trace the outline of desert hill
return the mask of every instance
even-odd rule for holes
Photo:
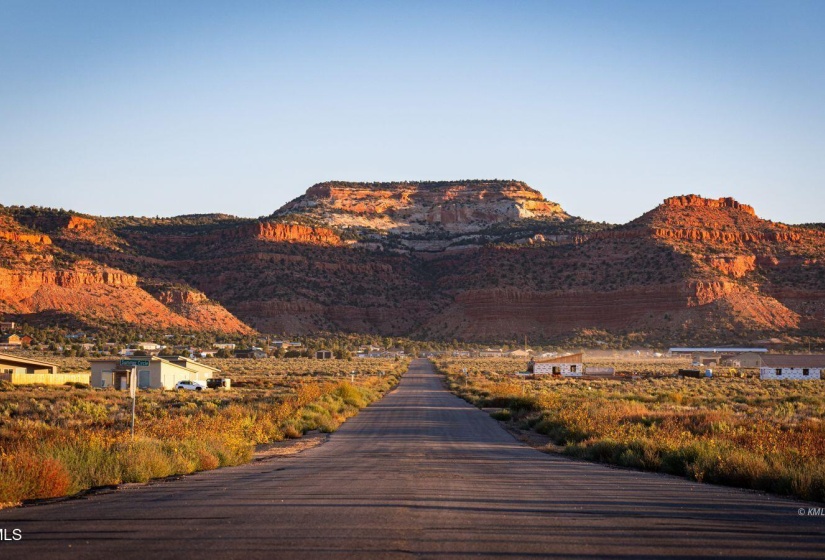
[[[507,331],[534,336],[563,336],[573,331],[593,333],[598,340],[600,331],[638,333],[641,339],[728,341],[751,341],[773,334],[817,331],[825,321],[825,267],[822,260],[825,238],[820,231],[777,224],[758,218],[752,208],[729,199],[713,200],[690,196],[669,198],[662,205],[626,225],[584,235],[569,243],[541,243],[525,246],[487,246],[471,254],[438,258],[432,265],[440,273],[438,284],[454,302],[428,322],[430,337],[460,331],[470,338],[492,339],[494,334]]]
[[[169,218],[102,218],[39,208],[4,208],[0,213],[0,311],[12,317],[35,318],[60,311],[89,326],[117,320],[135,324],[241,333],[251,328],[280,335],[338,331],[482,341],[512,340],[527,334],[534,340],[562,340],[580,336],[595,341],[617,334],[639,341],[751,341],[770,336],[815,333],[825,325],[825,231],[816,225],[788,226],[759,218],[751,207],[730,199],[708,199],[693,195],[673,197],[625,225],[612,226],[574,217],[527,185],[516,181],[454,181],[409,183],[321,183],[267,217],[255,221],[218,214]]]
[[[250,328],[229,313],[219,304],[191,288],[162,283],[151,277],[142,277],[106,263],[118,261],[118,256],[129,251],[128,244],[111,230],[100,226],[94,218],[58,211],[28,208],[0,210],[0,309],[7,315],[34,323],[51,321],[55,317],[68,318],[75,324],[93,327],[114,324],[126,324],[154,328],[170,328],[190,331],[251,332]]]

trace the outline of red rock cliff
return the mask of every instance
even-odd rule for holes
[[[732,198],[727,197],[716,199],[710,199],[695,195],[683,195],[668,198],[664,200],[664,205],[675,207],[694,207],[717,208],[728,208],[737,210],[755,216],[754,208],[748,205],[741,204]]]
[[[312,227],[294,224],[289,224],[266,222],[255,224],[252,228],[253,234],[259,239],[267,241],[308,243],[317,244],[340,245],[341,241],[340,237],[331,229],[316,227]]]

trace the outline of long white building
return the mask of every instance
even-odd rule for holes
[[[766,354],[761,357],[760,378],[764,380],[774,380],[791,379],[802,380],[821,379],[821,373],[825,366],[825,355],[780,355]]]
[[[580,377],[584,370],[582,353],[561,356],[549,358],[537,358],[532,361],[532,373],[535,375],[557,375],[565,377]]]

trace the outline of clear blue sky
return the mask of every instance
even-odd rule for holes
[[[245,216],[267,215],[317,182],[334,179],[359,181],[484,178],[514,178],[526,181],[572,213],[596,220],[624,222],[655,206],[666,196],[691,193],[734,197],[755,206],[761,216],[790,223],[825,220],[825,1],[667,1],[333,2],[109,0],[0,0],[0,203],[51,206],[104,215],[163,215],[222,212]]]

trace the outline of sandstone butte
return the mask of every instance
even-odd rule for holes
[[[380,183],[321,182],[265,219],[249,220],[222,215],[167,218],[99,218],[37,208],[1,208],[0,218],[0,309],[6,316],[46,321],[56,311],[90,327],[114,323],[191,330],[292,334],[343,332],[496,342],[530,336],[532,340],[564,340],[582,333],[633,335],[636,340],[751,341],[769,336],[817,333],[825,324],[825,232],[818,226],[790,226],[760,219],[752,207],[729,198],[709,199],[694,195],[674,196],[625,225],[596,224],[570,215],[523,182],[495,180]]]

